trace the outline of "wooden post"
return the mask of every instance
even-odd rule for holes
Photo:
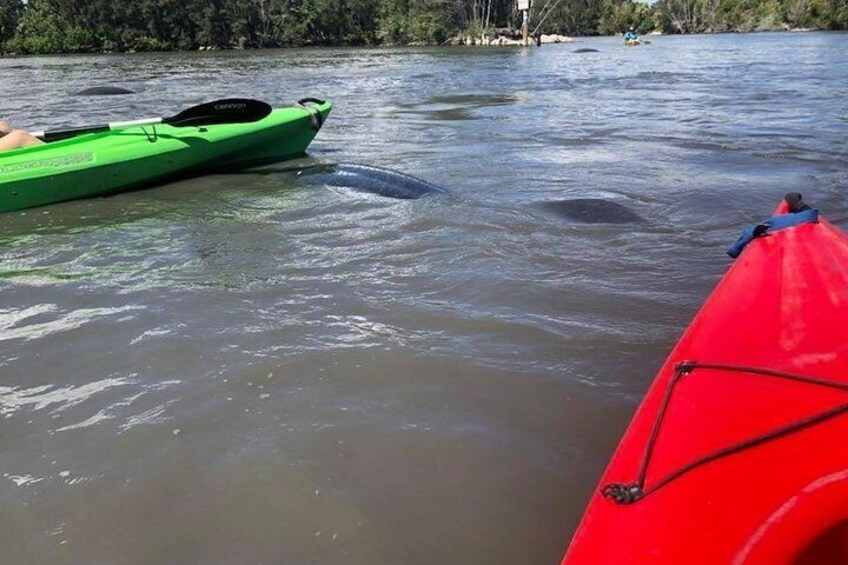
[[[525,47],[529,45],[528,31],[529,21],[529,13],[531,5],[531,0],[518,0],[518,10],[522,12],[522,43]]]
[[[522,35],[522,41],[525,46],[529,45],[528,36],[528,11],[523,11]]]

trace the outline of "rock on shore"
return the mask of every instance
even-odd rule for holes
[[[451,45],[484,46],[521,46],[522,42],[520,34],[510,33],[499,33],[491,36],[485,34],[481,37],[465,36],[458,36],[450,39],[444,44]],[[569,43],[574,41],[571,37],[557,34],[542,34],[539,42],[542,44]],[[531,45],[536,44],[536,39],[532,37],[528,39]]]
[[[562,35],[554,34],[541,34],[541,44],[570,43],[574,41],[572,37]]]

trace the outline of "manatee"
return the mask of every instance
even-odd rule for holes
[[[115,95],[134,94],[135,92],[131,90],[120,87],[106,86],[100,87],[93,87],[85,89],[74,94],[76,96],[88,96],[111,95]]]
[[[386,197],[400,199],[416,199],[432,194],[448,194],[447,190],[443,188],[409,175],[386,169],[376,167],[353,164],[339,164],[327,166],[318,166],[302,170],[299,174],[305,181],[314,184],[351,189],[357,191],[371,193]]]
[[[594,53],[599,52],[597,49],[589,48],[582,48],[574,50],[574,53]]]
[[[567,200],[549,201],[539,204],[543,209],[564,218],[581,223],[600,224],[627,224],[644,222],[644,218],[625,206],[614,201],[590,198],[580,198]]]

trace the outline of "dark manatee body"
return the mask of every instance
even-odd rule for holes
[[[543,202],[539,205],[546,211],[576,222],[596,224],[627,224],[644,222],[644,218],[625,206],[610,200],[587,198]]]
[[[100,87],[93,87],[85,89],[74,94],[76,96],[87,96],[110,95],[117,95],[134,94],[134,91],[119,87],[107,86]]]
[[[369,166],[353,164],[338,164],[329,166],[319,166],[303,170],[298,174],[309,183],[342,188],[371,193],[386,197],[400,199],[416,199],[433,194],[448,194],[446,189],[409,175],[386,169]]]
[[[599,52],[597,49],[589,48],[582,48],[574,50],[574,53],[594,53]]]

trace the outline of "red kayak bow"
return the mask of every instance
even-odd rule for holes
[[[814,563],[848,563],[848,237],[792,195],[780,204],[774,217],[747,231],[734,248],[740,254],[679,341],[660,370],[617,449],[572,540],[563,565],[696,564],[800,565]]]

